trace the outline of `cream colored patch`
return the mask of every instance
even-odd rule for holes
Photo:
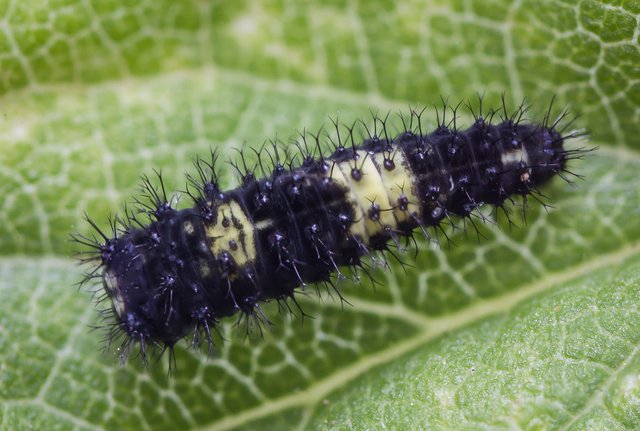
[[[207,264],[203,263],[202,263],[199,268],[200,275],[204,278],[206,278],[210,276],[211,274],[211,270],[209,266]]]
[[[411,173],[408,167],[408,163],[405,159],[402,151],[398,150],[393,152],[391,159],[396,167],[392,170],[386,170],[383,166],[385,153],[378,153],[374,155],[377,165],[383,168],[381,177],[388,197],[388,202],[390,206],[395,208],[393,213],[398,223],[406,220],[410,218],[410,214],[414,213],[419,214],[420,208],[416,203],[418,199],[414,192],[414,187],[411,178]],[[409,203],[405,212],[398,207],[398,199],[404,194],[407,198]]]
[[[186,221],[183,226],[184,228],[185,233],[192,236],[195,230],[193,225],[190,221]]]
[[[103,280],[110,296],[114,310],[119,318],[122,318],[125,312],[125,307],[124,300],[121,293],[116,276],[109,271],[106,271],[103,275]]]
[[[512,151],[508,151],[502,154],[501,160],[503,165],[504,166],[523,161],[528,165],[528,155],[524,148],[520,148],[522,149],[517,149]]]
[[[22,140],[28,138],[29,132],[28,126],[22,123],[17,123],[11,130],[11,135],[13,139],[18,140]]]
[[[258,22],[256,18],[250,15],[244,15],[231,22],[230,26],[232,33],[238,36],[250,37],[255,35],[258,30]]]
[[[217,209],[217,223],[206,227],[205,231],[207,236],[212,242],[210,247],[211,251],[216,257],[220,256],[223,252],[227,252],[231,255],[238,266],[244,266],[248,263],[255,260],[256,256],[256,250],[254,236],[254,228],[246,215],[240,206],[235,200],[228,203],[221,204]],[[230,245],[233,241],[237,245],[234,250]]]
[[[268,218],[255,222],[254,226],[256,231],[259,231],[264,230],[271,227],[275,224],[274,220],[270,218]]]
[[[366,226],[362,207],[357,196],[351,190],[351,182],[353,181],[350,176],[346,177],[340,166],[342,164],[346,164],[348,169],[350,170],[349,162],[352,163],[355,161],[351,160],[348,162],[336,163],[334,165],[330,171],[330,178],[337,183],[342,184],[345,189],[350,190],[349,196],[349,200],[354,211],[354,221],[350,228],[350,233],[355,236],[357,236],[365,240],[367,239]]]
[[[364,241],[388,228],[396,228],[399,222],[408,218],[408,213],[397,208],[399,197],[404,193],[409,201],[409,212],[418,212],[409,169],[402,153],[398,151],[393,152],[394,169],[390,171],[383,168],[385,153],[369,154],[362,149],[357,160],[350,159],[336,164],[331,171],[331,178],[349,190],[349,199],[353,204],[355,218],[349,232],[353,235],[361,237]],[[371,220],[368,214],[373,202],[380,206],[380,215],[379,220]],[[355,166],[363,172],[360,180],[355,180],[350,173]],[[379,171],[377,165],[381,167]]]
[[[270,34],[270,26],[273,21],[273,17],[269,15],[267,9],[266,11],[262,2],[249,2],[245,8],[237,11],[234,15],[235,19],[227,21],[226,32],[228,34],[244,47],[248,47],[258,42],[264,42],[264,35]]]

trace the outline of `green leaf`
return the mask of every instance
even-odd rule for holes
[[[640,2],[636,0],[509,0],[394,2],[361,1],[261,2],[182,1],[124,2],[59,0],[46,2],[0,0],[0,188],[3,198],[0,222],[0,427],[6,429],[468,429],[587,430],[640,428],[640,195],[637,172],[640,168]],[[139,176],[161,168],[171,190],[182,189],[191,158],[217,147],[230,160],[243,145],[259,146],[268,138],[288,139],[304,128],[315,131],[336,113],[343,122],[370,117],[370,109],[386,112],[439,103],[442,96],[456,102],[485,94],[486,105],[496,106],[503,91],[512,107],[526,99],[534,104],[530,116],[539,118],[552,97],[579,115],[573,127],[587,129],[596,152],[570,167],[586,178],[572,186],[558,179],[544,190],[554,208],[531,207],[525,227],[479,225],[483,237],[456,232],[451,247],[421,242],[419,256],[405,255],[406,272],[397,264],[374,275],[381,284],[345,282],[341,287],[349,305],[310,289],[300,302],[311,318],[292,317],[268,303],[266,311],[275,325],[247,340],[231,320],[219,328],[227,340],[210,358],[182,346],[177,351],[178,370],[168,378],[166,359],[146,369],[134,358],[121,367],[114,352],[103,354],[100,334],[89,329],[100,320],[87,292],[74,288],[83,271],[71,256],[70,230],[88,231],[84,210],[104,226],[108,216],[137,194]],[[234,186],[232,168],[221,171],[226,185]]]

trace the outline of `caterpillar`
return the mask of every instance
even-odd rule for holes
[[[524,120],[525,103],[510,114],[504,102],[501,109],[483,113],[481,100],[478,112],[468,106],[475,121],[464,131],[457,128],[457,106],[437,110],[437,127],[429,133],[423,130],[423,111],[411,110],[408,116],[400,115],[403,130],[391,138],[387,119],[374,116],[372,132],[364,125],[366,139],[356,144],[355,124],[347,128],[334,121],[335,133],[332,139],[302,132],[296,143],[299,155],[289,158],[278,145],[254,151],[259,163],[248,169],[244,153],[240,152],[241,165],[233,164],[241,174],[239,187],[225,191],[220,187],[216,170],[217,153],[212,151],[210,159],[195,159],[195,174],[187,174],[188,183],[186,193],[194,201],[191,208],[178,209],[167,195],[160,173],[158,187],[143,176],[143,197],[135,199],[136,209],[125,209],[125,218],[112,218],[107,234],[86,216],[95,233],[71,235],[88,250],[81,260],[95,264],[82,281],[100,280],[108,318],[108,340],[122,339],[119,351],[123,362],[135,344],[145,362],[150,347],[157,346],[172,353],[177,341],[190,336],[195,347],[206,341],[211,352],[213,341],[212,333],[221,320],[237,313],[260,320],[267,319],[259,305],[271,300],[296,302],[296,291],[310,284],[327,283],[337,289],[333,280],[342,276],[344,268],[361,268],[364,258],[378,252],[388,252],[404,238],[408,243],[418,231],[430,239],[429,228],[439,229],[450,216],[468,217],[484,203],[506,211],[505,202],[521,195],[524,209],[528,195],[544,203],[537,188],[558,174],[569,182],[567,163],[586,151],[563,148],[566,140],[579,136],[580,132],[566,134],[558,126],[567,114],[567,110],[553,122],[550,117],[552,101],[540,124]],[[329,143],[335,147],[331,155],[322,155],[322,147]],[[447,122],[447,110],[453,115]]]

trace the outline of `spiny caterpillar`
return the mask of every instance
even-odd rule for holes
[[[551,103],[540,125],[522,120],[526,110],[523,105],[509,115],[503,101],[502,109],[483,114],[481,100],[479,113],[468,107],[475,120],[466,131],[456,128],[457,106],[449,109],[453,118],[446,122],[446,105],[438,114],[437,127],[428,134],[423,129],[422,113],[412,109],[408,117],[400,116],[404,130],[390,138],[387,119],[374,116],[374,128],[360,144],[356,144],[354,126],[341,128],[335,120],[335,136],[324,141],[320,136],[303,133],[297,143],[298,158],[281,157],[283,151],[277,147],[256,152],[258,165],[248,169],[242,152],[241,186],[224,192],[218,184],[214,151],[210,161],[195,159],[196,176],[188,175],[187,194],[193,199],[194,207],[177,210],[168,198],[161,180],[157,187],[143,176],[144,199],[137,199],[137,210],[125,210],[126,218],[111,220],[111,235],[104,233],[87,217],[97,234],[91,236],[73,235],[75,240],[91,248],[87,260],[98,263],[84,280],[101,279],[107,302],[109,342],[119,336],[123,340],[119,349],[122,362],[136,343],[145,362],[150,345],[171,351],[178,340],[191,336],[194,347],[207,340],[210,352],[213,344],[212,333],[221,319],[238,313],[259,320],[266,319],[259,304],[271,300],[296,303],[295,291],[311,283],[327,283],[337,290],[333,280],[342,276],[342,267],[362,268],[362,257],[389,250],[390,243],[401,249],[400,238],[410,242],[415,230],[430,238],[427,228],[442,229],[442,222],[452,215],[467,217],[483,203],[505,210],[504,202],[520,195],[525,203],[528,195],[540,201],[537,187],[557,174],[565,178],[567,162],[586,151],[562,148],[566,140],[578,136],[577,132],[564,135],[557,127],[567,112],[550,122]],[[329,142],[335,147],[332,154],[324,157],[319,149]],[[147,214],[149,221],[139,219],[141,213]],[[262,162],[271,159],[267,169]]]

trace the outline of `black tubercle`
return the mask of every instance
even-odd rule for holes
[[[331,274],[342,275],[342,267],[363,267],[362,257],[379,250],[388,250],[390,241],[432,228],[441,229],[440,222],[451,215],[466,216],[484,203],[500,207],[512,196],[541,198],[536,189],[556,174],[565,175],[567,160],[579,157],[585,150],[565,150],[562,144],[578,134],[563,135],[557,128],[559,119],[551,125],[548,112],[540,125],[523,121],[524,108],[510,115],[493,110],[487,116],[471,111],[476,121],[466,130],[456,129],[456,106],[449,124],[444,117],[432,133],[423,130],[422,113],[414,111],[402,119],[404,130],[393,138],[388,132],[387,119],[374,118],[374,128],[365,130],[368,136],[359,146],[354,143],[354,127],[337,128],[333,154],[322,157],[318,149],[325,147],[319,135],[301,134],[297,147],[301,155],[290,159],[282,148],[254,151],[259,164],[248,168],[244,153],[235,167],[241,175],[240,187],[224,192],[217,183],[215,151],[206,159],[195,159],[196,173],[188,176],[187,194],[195,201],[192,208],[176,210],[167,197],[160,175],[158,187],[143,177],[143,199],[136,199],[138,211],[125,211],[126,220],[115,219],[108,235],[90,221],[98,236],[73,235],[74,239],[91,249],[87,260],[99,263],[87,276],[87,280],[101,277],[115,319],[108,336],[124,335],[121,351],[125,357],[132,343],[138,343],[144,358],[149,346],[158,345],[170,350],[177,341],[189,335],[194,346],[205,340],[212,347],[212,333],[221,319],[239,312],[266,323],[259,304],[268,300],[293,301],[296,289],[312,283],[328,283],[339,293]],[[370,175],[379,175],[383,181],[400,172],[406,172],[401,192],[388,206],[374,199],[361,207],[362,218],[381,229],[366,239],[350,231],[360,220],[352,191]],[[407,216],[390,226],[382,224],[383,217],[394,210]],[[340,163],[350,168],[343,174],[349,183],[337,181],[333,175]],[[364,168],[367,157],[378,156],[374,173]],[[147,213],[148,222],[140,221],[140,212]]]

